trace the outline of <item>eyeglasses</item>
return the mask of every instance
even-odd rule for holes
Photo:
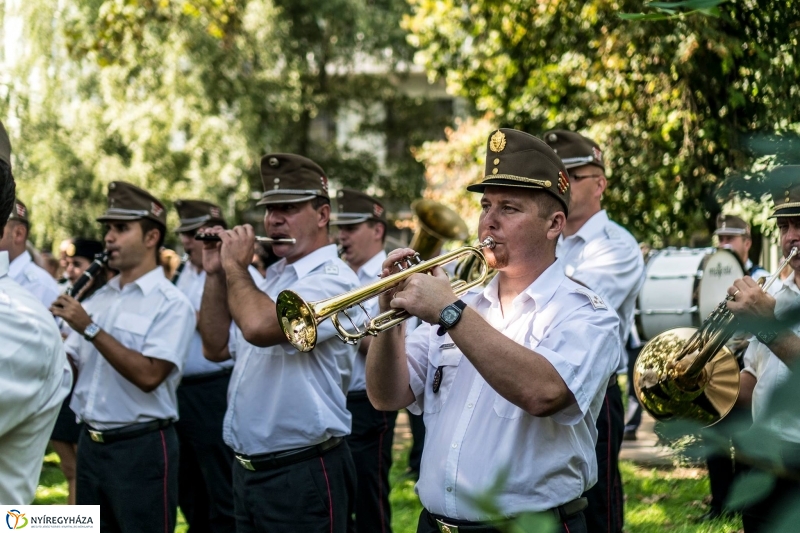
[[[595,173],[597,174],[593,174],[579,175],[569,174],[569,178],[575,181],[580,181],[584,179],[592,178],[596,178],[603,177],[603,174]]]

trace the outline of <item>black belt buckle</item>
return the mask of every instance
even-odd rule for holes
[[[459,527],[454,525],[449,524],[440,519],[435,519],[438,528],[441,533],[459,533]]]

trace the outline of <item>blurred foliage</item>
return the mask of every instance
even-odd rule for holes
[[[19,195],[31,206],[34,217],[33,231],[37,244],[52,243],[72,234],[99,235],[94,217],[103,209],[107,182],[125,179],[144,187],[169,204],[178,197],[201,197],[221,202],[230,218],[251,206],[251,191],[260,192],[259,162],[261,155],[272,151],[302,153],[320,162],[336,185],[367,187],[405,203],[421,195],[423,168],[410,156],[409,145],[440,135],[451,114],[426,99],[405,97],[396,88],[405,76],[413,52],[399,23],[408,6],[388,0],[65,0],[35,0],[4,7],[4,26],[21,28],[21,38],[2,51],[11,70],[0,77],[0,110],[12,138]],[[393,145],[382,168],[369,148],[340,146],[335,123],[345,105],[382,110],[363,130],[379,130]],[[170,226],[178,221],[170,209]]]
[[[715,2],[713,16],[679,14],[666,20],[625,21],[619,14],[641,11],[642,3],[633,1],[479,0],[468,3],[445,0],[410,0],[414,11],[403,22],[431,76],[445,79],[450,91],[469,100],[480,113],[490,113],[494,127],[513,127],[536,134],[557,126],[579,130],[604,147],[611,176],[604,202],[612,217],[630,229],[638,239],[660,245],[685,243],[693,233],[711,230],[720,207],[715,193],[729,172],[750,169],[756,158],[744,141],[747,134],[783,132],[800,122],[800,62],[796,59],[800,32],[800,4],[786,0]],[[475,164],[483,165],[483,146],[479,146]]]

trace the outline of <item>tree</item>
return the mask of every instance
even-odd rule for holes
[[[414,12],[403,21],[431,75],[444,77],[451,91],[470,100],[478,111],[496,115],[496,126],[514,127],[537,135],[554,126],[580,130],[604,146],[612,175],[604,203],[614,218],[633,231],[638,239],[653,239],[656,245],[685,242],[693,232],[710,230],[719,207],[713,193],[731,170],[748,169],[754,158],[742,142],[748,132],[783,130],[800,121],[797,49],[800,35],[800,6],[789,1],[732,2],[719,5],[719,16],[683,16],[661,21],[625,21],[618,14],[639,11],[641,3],[592,1],[477,0],[468,4],[452,1],[410,0]]]

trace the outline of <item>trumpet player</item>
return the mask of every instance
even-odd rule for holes
[[[634,323],[634,313],[637,296],[645,280],[643,256],[634,237],[620,225],[610,220],[602,205],[602,196],[608,184],[605,174],[605,164],[602,151],[597,143],[576,132],[561,130],[550,130],[543,135],[544,141],[557,153],[568,172],[571,196],[570,213],[555,251],[565,268],[566,275],[596,292],[619,315],[621,348],[625,346]],[[594,533],[618,533],[622,531],[624,515],[622,481],[618,466],[618,460],[624,432],[624,414],[621,391],[616,376],[626,373],[628,361],[627,351],[601,353],[601,356],[617,362],[617,372],[611,376],[597,423],[598,438],[595,450],[598,464],[598,483],[585,494],[589,504],[586,514],[588,529]]]
[[[296,240],[273,244],[274,253],[283,259],[269,267],[264,282],[257,287],[248,271],[255,244],[253,228],[247,224],[228,230],[210,229],[222,242],[206,242],[202,264],[207,274],[200,314],[200,327],[205,357],[214,361],[235,360],[223,430],[224,441],[233,449],[236,459],[233,469],[234,506],[237,533],[268,531],[279,533],[306,531],[345,532],[353,509],[355,486],[354,463],[344,437],[350,433],[351,419],[345,403],[357,347],[340,342],[330,322],[320,328],[317,347],[308,353],[298,352],[287,342],[277,318],[275,299],[282,290],[291,289],[312,302],[346,292],[358,287],[358,276],[337,256],[336,246],[329,243],[328,230],[331,210],[327,176],[312,160],[293,154],[272,154],[262,157],[261,174],[265,190],[258,204],[266,206],[264,225],[269,238]]]
[[[771,491],[759,502],[743,510],[743,525],[746,533],[774,531],[782,512],[795,505],[800,493],[800,422],[796,409],[770,403],[776,389],[791,376],[800,357],[800,257],[796,255],[789,261],[793,273],[766,292],[749,276],[735,281],[728,291],[730,298],[726,305],[743,326],[755,336],[744,355],[744,368],[741,373],[740,404],[751,404],[754,424],[769,431],[763,441],[773,443],[779,454],[779,460],[787,475],[778,477]],[[773,216],[777,221],[782,252],[787,258],[792,248],[800,247],[800,165],[775,168],[767,179],[775,183],[790,183],[785,186],[775,185],[772,195],[774,206]],[[775,413],[775,407],[787,409],[785,413]]]
[[[166,211],[162,204],[148,192],[128,183],[118,181],[109,183],[108,210],[96,220],[106,224],[105,242],[109,267],[120,272],[82,304],[68,295],[60,295],[51,308],[52,313],[63,318],[73,330],[65,342],[65,349],[79,370],[70,406],[85,426],[78,443],[76,503],[80,505],[100,505],[101,530],[116,532],[173,531],[176,522],[178,481],[178,444],[174,423],[178,418],[176,393],[195,321],[195,314],[189,301],[165,276],[158,259],[166,228]]]
[[[200,334],[196,329],[189,340],[188,353],[177,395],[180,419],[176,424],[180,453],[178,503],[191,530],[219,533],[235,531],[233,505],[231,468],[234,454],[222,439],[222,428],[227,402],[226,398],[233,362],[229,360],[219,363],[207,360],[203,355]],[[186,295],[195,311],[199,312],[206,276],[202,266],[202,242],[194,238],[197,232],[215,226],[228,228],[219,205],[202,200],[180,199],[174,202],[181,223],[176,230],[187,257],[174,282],[177,288]]]
[[[380,298],[380,310],[403,309],[424,321],[406,340],[401,327],[388,330],[374,338],[367,356],[367,392],[376,409],[394,410],[403,407],[425,415],[426,439],[419,481],[416,488],[424,508],[419,519],[417,533],[463,530],[482,532],[499,532],[475,504],[474,497],[490,488],[502,471],[505,475],[496,498],[499,509],[508,518],[527,511],[549,512],[563,532],[586,532],[583,492],[598,480],[595,456],[596,421],[610,376],[615,372],[618,361],[605,355],[620,352],[619,319],[598,295],[567,278],[554,250],[568,216],[571,188],[566,169],[552,149],[539,139],[516,130],[502,129],[492,132],[487,143],[485,179],[467,189],[482,194],[479,239],[494,238],[495,247],[485,251],[486,261],[499,272],[482,292],[458,299],[442,268],[435,268],[432,275],[414,274]],[[413,252],[405,248],[389,253],[382,273],[392,272],[394,263]]]
[[[369,402],[366,391],[365,372],[366,354],[372,339],[368,335],[360,342],[347,395],[347,407],[352,415],[352,431],[347,440],[353,456],[357,475],[357,491],[355,507],[356,532],[361,533],[391,533],[391,518],[389,473],[392,463],[392,443],[397,411],[377,411]],[[366,194],[355,190],[344,189],[337,192],[335,201],[337,210],[332,216],[332,224],[338,227],[342,257],[357,275],[361,285],[375,282],[381,273],[386,255],[384,248],[387,225],[385,210],[381,202]],[[369,310],[371,316],[377,316],[377,302],[373,299]]]
[[[72,373],[64,352],[59,331],[51,315],[37,297],[11,278],[9,271],[9,252],[0,249],[0,341],[2,345],[2,360],[0,374],[0,460],[0,501],[4,504],[29,504],[33,501],[49,436],[54,425],[63,399],[68,395],[72,380]],[[0,121],[0,239],[8,230],[7,221],[15,208],[15,181],[12,173],[10,140]]]

